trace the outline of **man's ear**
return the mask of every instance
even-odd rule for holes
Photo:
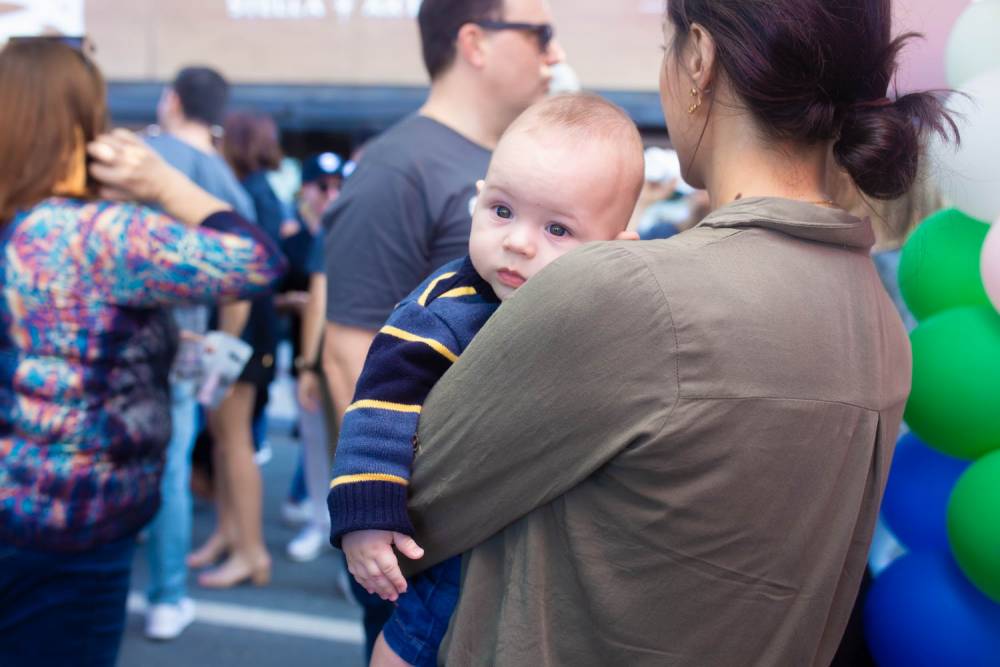
[[[456,58],[460,58],[476,69],[480,69],[485,66],[486,58],[486,46],[485,33],[482,28],[473,23],[466,23],[460,28],[456,38]]]
[[[179,97],[176,92],[170,87],[165,87],[161,95],[161,99],[159,105],[161,110],[174,116],[179,115],[182,110]]]

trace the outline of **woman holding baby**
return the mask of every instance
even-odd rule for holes
[[[425,556],[408,566],[412,573],[465,551],[461,599],[439,657],[449,665],[829,665],[856,597],[910,382],[907,335],[868,255],[874,239],[870,221],[852,216],[830,200],[826,163],[830,154],[866,196],[886,200],[907,192],[916,176],[922,133],[953,129],[937,98],[920,92],[890,100],[889,91],[904,38],[892,39],[890,0],[669,0],[660,87],[667,125],[688,183],[708,190],[713,211],[696,228],[666,241],[596,243],[556,261],[505,302],[431,394],[422,411],[411,489],[411,516]]]

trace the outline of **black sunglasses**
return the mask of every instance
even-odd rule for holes
[[[320,192],[325,195],[331,190],[335,189],[339,190],[342,184],[342,176],[338,175],[335,177],[341,180],[341,181],[336,184],[330,182],[326,179],[321,179],[318,181],[316,181],[316,185]]]
[[[554,37],[554,29],[552,25],[548,23],[535,23],[513,22],[486,20],[478,20],[471,22],[486,30],[513,30],[530,32],[534,33],[538,41],[539,47],[542,53],[547,52],[552,40]]]

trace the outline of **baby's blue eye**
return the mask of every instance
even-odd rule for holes
[[[513,216],[513,212],[509,207],[502,205],[498,205],[493,207],[495,213],[499,218],[506,219],[511,219]]]
[[[566,228],[559,224],[554,223],[547,226],[546,229],[550,234],[557,237],[561,237],[570,236],[571,232]]]

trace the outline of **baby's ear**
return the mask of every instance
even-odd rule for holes
[[[640,240],[640,236],[637,232],[633,231],[626,230],[619,233],[615,238],[615,240],[622,241],[636,241]]]
[[[478,180],[476,183],[476,188],[477,194],[481,194],[483,189],[485,185],[485,181],[483,180]]]

